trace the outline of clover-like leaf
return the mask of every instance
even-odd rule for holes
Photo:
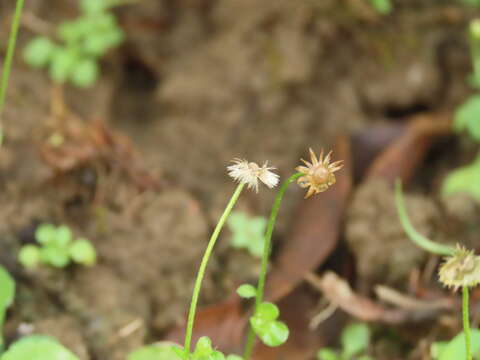
[[[41,260],[40,252],[40,248],[32,244],[28,244],[23,246],[22,246],[19,252],[18,256],[18,260],[24,267],[29,268],[33,268],[37,267]]]
[[[355,323],[351,324],[344,329],[341,336],[341,342],[343,350],[343,355],[345,358],[349,358],[360,353],[364,351],[368,348],[370,340],[370,331],[367,325],[362,323]]]
[[[53,338],[47,336],[33,335],[21,339],[13,344],[5,353],[1,355],[0,360],[80,360],[72,353],[57,341]]]
[[[88,239],[81,238],[74,241],[70,247],[69,251],[71,257],[73,261],[79,264],[82,264],[86,266],[91,266],[95,264],[96,260],[96,251],[92,244]]]
[[[238,287],[237,292],[238,295],[243,298],[247,299],[255,297],[257,292],[255,287],[249,284],[242,284],[242,285]]]
[[[270,321],[275,320],[277,319],[279,315],[279,311],[278,307],[274,304],[269,302],[264,302],[260,304],[256,310],[255,317],[257,317],[265,321]]]
[[[274,320],[272,321],[265,320],[254,316],[250,318],[250,323],[253,329],[262,342],[268,346],[273,347],[279,346],[283,344],[288,338],[289,334],[289,330],[286,324],[282,322]]]
[[[91,15],[100,13],[106,10],[110,7],[110,1],[102,0],[82,0],[80,3],[80,7],[81,11],[88,15]]]
[[[82,88],[86,88],[91,86],[95,84],[99,75],[99,68],[97,62],[90,58],[86,58],[76,63],[72,70],[70,79],[73,85]]]
[[[65,83],[71,75],[72,70],[79,59],[79,55],[77,50],[68,48],[59,48],[54,52],[50,65],[49,69],[49,73],[51,77],[55,82],[60,83]]]
[[[181,349],[179,347],[168,342],[161,342],[155,344],[144,346],[132,352],[127,356],[127,360],[181,360],[184,358],[177,356],[176,352],[173,349],[174,345],[177,349]]]
[[[46,246],[40,249],[40,258],[42,262],[53,267],[62,268],[66,266],[70,263],[69,251],[67,247],[50,246]]]
[[[46,37],[39,36],[35,38],[28,43],[24,49],[23,53],[23,57],[26,63],[34,68],[38,68],[46,66],[50,60],[55,50],[56,46],[51,40]]]
[[[36,229],[35,234],[35,238],[40,244],[45,245],[46,245],[51,242],[54,242],[56,237],[56,228],[54,225],[50,224],[40,224]]]

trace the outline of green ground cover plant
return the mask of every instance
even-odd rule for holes
[[[370,344],[370,340],[371,336],[369,327],[363,323],[354,323],[345,327],[341,335],[341,349],[337,350],[327,347],[320,350],[317,354],[317,360],[373,360],[373,358],[365,354]]]

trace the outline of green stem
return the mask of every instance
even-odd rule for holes
[[[463,286],[462,290],[463,296],[462,313],[463,311],[463,324],[465,340],[466,352],[466,360],[472,360],[471,345],[471,337],[469,319],[469,293],[468,286]]]
[[[450,256],[455,253],[455,248],[453,247],[437,243],[427,238],[416,231],[410,221],[407,214],[403,198],[402,191],[402,186],[401,182],[398,178],[395,184],[395,201],[399,217],[403,228],[410,239],[413,242],[418,246],[429,252],[440,255],[445,256]]]
[[[185,339],[184,349],[186,354],[190,354],[190,349],[196,310],[202,282],[208,262],[220,232],[230,214],[232,209],[239,197],[243,189],[245,184],[241,183],[237,187],[226,207],[211,236],[205,252],[200,265],[195,283],[191,302],[188,317]]]
[[[7,51],[3,66],[2,75],[0,86],[0,146],[3,135],[3,127],[1,122],[6,95],[7,88],[8,86],[11,68],[14,51],[20,22],[21,15],[24,4],[24,0],[17,0],[16,7],[9,37]]]
[[[261,267],[256,293],[255,306],[255,311],[262,302],[263,300],[266,278],[271,250],[271,240],[275,223],[283,197],[289,185],[304,174],[300,173],[296,173],[291,176],[283,183],[278,192],[275,199],[271,212],[265,236]],[[244,356],[244,360],[249,360],[252,354],[255,338],[255,334],[251,326],[250,327],[245,347]]]

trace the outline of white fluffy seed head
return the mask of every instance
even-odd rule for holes
[[[269,167],[267,162],[264,163],[262,167],[253,162],[249,162],[243,159],[233,159],[234,165],[227,166],[228,173],[233,179],[241,183],[246,184],[249,189],[255,189],[256,192],[258,192],[258,179],[270,188],[274,187],[278,184],[279,176],[270,170],[276,169],[273,167]]]

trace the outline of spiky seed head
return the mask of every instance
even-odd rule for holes
[[[307,198],[315,194],[325,191],[337,181],[334,173],[343,167],[343,161],[338,161],[330,163],[332,151],[331,151],[324,157],[324,151],[322,149],[318,158],[311,148],[309,149],[310,157],[310,162],[300,159],[305,165],[299,166],[295,169],[304,175],[297,180],[297,183],[303,188],[309,188],[305,196]]]
[[[457,249],[453,255],[446,258],[445,262],[440,266],[439,273],[439,281],[447,287],[453,288],[455,291],[464,286],[473,287],[480,283],[480,256],[476,256],[473,251],[467,249],[461,245],[457,245]]]

